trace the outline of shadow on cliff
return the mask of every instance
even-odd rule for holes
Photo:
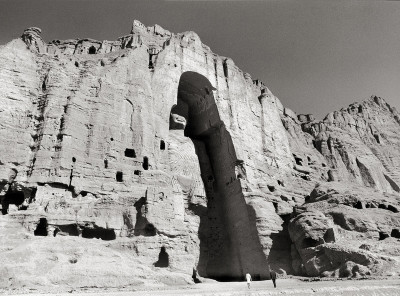
[[[201,205],[189,203],[188,209],[200,218],[200,222],[198,231],[198,235],[200,242],[200,251],[199,258],[196,269],[197,269],[199,275],[203,277],[207,277],[206,268],[207,270],[208,254],[207,239],[207,235],[211,230],[208,223],[207,207]]]

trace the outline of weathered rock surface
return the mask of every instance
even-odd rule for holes
[[[400,199],[398,195],[374,191],[358,185],[341,182],[333,182],[322,185],[318,185],[313,191],[305,204],[296,209],[297,216],[291,220],[289,227],[290,236],[293,242],[293,254],[298,257],[293,262],[293,267],[297,273],[304,273],[311,276],[336,276],[353,277],[364,276],[373,274],[398,275],[400,262],[399,243],[399,235],[400,222],[399,215]]]
[[[240,70],[231,59],[214,54],[194,32],[172,33],[158,26],[147,27],[135,20],[131,32],[115,41],[98,41],[90,39],[55,40],[47,44],[41,39],[39,28],[28,28],[20,38],[0,47],[0,178],[4,187],[1,193],[3,218],[1,262],[6,257],[16,258],[9,246],[18,245],[29,261],[42,255],[51,261],[49,248],[53,246],[57,251],[63,244],[69,253],[80,252],[90,258],[88,263],[105,286],[116,284],[100,272],[105,265],[96,265],[100,257],[113,258],[111,266],[124,262],[126,274],[135,266],[146,273],[140,279],[152,278],[159,283],[168,283],[171,273],[181,273],[182,282],[190,280],[194,269],[200,276],[225,280],[236,279],[249,271],[255,279],[268,277],[267,265],[281,273],[309,275],[348,276],[375,274],[383,271],[381,263],[394,267],[399,250],[386,244],[379,247],[379,236],[390,233],[393,245],[397,244],[399,215],[400,116],[378,96],[330,114],[320,123],[311,115],[297,115],[281,103],[263,83]],[[348,195],[346,190],[327,196],[325,186],[349,188],[345,180],[358,184],[355,195]],[[71,277],[71,271],[61,261],[53,260],[51,267],[63,278]],[[32,283],[41,266],[30,265],[23,281]],[[363,248],[347,249],[346,235],[363,242]],[[3,271],[16,276],[22,263],[9,263]],[[44,275],[44,280],[37,285],[67,284]],[[83,265],[73,265],[76,278],[88,272]],[[76,245],[100,249],[98,254],[77,250]],[[367,221],[363,211],[373,211],[374,217]],[[87,285],[79,280],[71,279],[75,286]],[[9,236],[10,231],[25,234]]]

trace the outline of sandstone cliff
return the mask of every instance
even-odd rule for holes
[[[396,248],[381,250],[376,243],[390,235],[395,247],[399,232],[400,136],[400,115],[382,99],[374,96],[363,102],[330,114],[320,123],[310,115],[298,115],[284,107],[265,85],[239,69],[231,59],[214,54],[194,32],[172,33],[158,26],[147,27],[135,20],[131,32],[115,41],[98,41],[90,39],[55,40],[47,44],[42,40],[39,28],[26,29],[21,38],[0,47],[0,136],[0,177],[3,187],[1,219],[2,258],[14,258],[2,266],[3,286],[25,282],[42,285],[66,285],[67,280],[75,286],[91,285],[78,279],[81,274],[95,273],[100,284],[115,286],[154,282],[159,283],[188,283],[194,268],[203,277],[227,280],[240,278],[248,271],[256,278],[268,278],[268,265],[282,273],[302,275],[349,276],[381,274],[383,270],[395,271],[399,253]],[[126,278],[115,279],[113,270],[120,268]],[[323,186],[338,184],[334,194]],[[353,240],[352,250],[344,248],[350,236]],[[371,223],[362,222],[363,215],[371,215]],[[137,276],[133,282],[127,278],[131,273]],[[345,192],[355,187],[351,197]],[[355,216],[360,217],[360,222],[353,222]]]

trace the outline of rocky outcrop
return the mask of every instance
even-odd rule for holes
[[[0,109],[0,179],[4,188],[1,194],[4,225],[25,234],[9,238],[8,244],[18,244],[26,239],[35,247],[42,248],[46,241],[55,246],[70,239],[89,248],[99,244],[103,257],[109,248],[115,251],[121,261],[127,256],[144,270],[151,270],[147,275],[159,283],[166,283],[165,274],[181,273],[184,283],[196,271],[198,276],[225,280],[238,279],[249,271],[255,279],[269,277],[267,265],[281,273],[335,276],[351,273],[365,275],[383,270],[374,267],[383,255],[379,250],[364,256],[366,249],[344,250],[340,237],[343,231],[368,233],[376,239],[380,232],[397,234],[399,185],[398,167],[400,160],[398,149],[399,114],[377,96],[329,115],[319,123],[312,115],[299,115],[284,106],[262,82],[241,71],[231,59],[214,54],[194,32],[172,33],[158,26],[147,27],[134,20],[130,34],[113,41],[98,41],[90,39],[55,40],[47,44],[43,42],[38,28],[27,29],[21,37],[0,48],[0,99],[2,103]],[[368,201],[367,194],[349,198],[341,190],[334,198],[337,210],[322,206],[328,203],[318,191],[332,184],[342,184],[344,180],[351,181],[374,196]],[[373,206],[386,206],[391,218],[385,222],[380,218],[375,221],[353,220],[341,209],[357,203]],[[375,195],[391,196],[393,203],[377,202]],[[48,268],[68,275],[68,271],[56,263]],[[18,268],[8,264],[7,273],[16,274]],[[14,251],[5,249],[0,256],[14,256]],[[77,276],[86,272],[83,267],[74,271]],[[101,276],[105,286],[113,284]],[[32,267],[31,274],[39,267]]]
[[[400,200],[398,195],[369,190],[362,186],[341,182],[332,182],[317,186],[313,191],[304,205],[296,209],[295,216],[290,222],[289,228],[290,236],[294,244],[292,248],[293,254],[293,267],[296,273],[312,276],[333,276],[354,277],[365,276],[373,274],[390,275],[397,274],[400,261],[398,250],[398,237],[397,233],[400,226],[399,214]]]

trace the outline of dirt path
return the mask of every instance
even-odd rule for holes
[[[56,294],[61,296],[74,295],[90,296],[94,295],[103,296],[131,296],[182,295],[199,296],[203,295],[210,296],[237,296],[241,295],[248,296],[275,295],[322,295],[331,296],[335,295],[360,296],[400,295],[400,280],[370,280],[350,281],[352,280],[305,282],[293,279],[281,279],[277,282],[278,288],[274,289],[271,281],[253,282],[249,290],[245,282],[214,283],[206,283],[178,288],[164,288],[155,290],[150,288],[143,287],[143,290],[134,289],[122,291],[93,290],[84,292],[80,291],[72,291],[68,293],[64,293]],[[18,294],[12,293],[12,295],[28,295],[32,296],[47,295],[54,295],[56,293],[44,294],[33,293],[25,294]]]

